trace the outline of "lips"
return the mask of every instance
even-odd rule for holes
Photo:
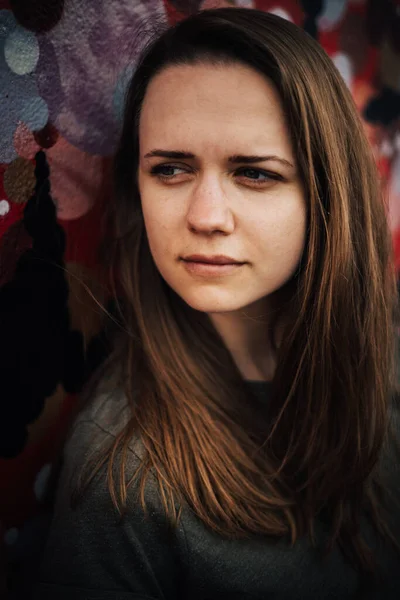
[[[214,265],[222,265],[243,264],[243,262],[237,260],[231,257],[224,255],[214,255],[212,256],[195,254],[195,255],[186,256],[182,258],[185,262],[198,263]]]
[[[244,267],[245,263],[237,260],[235,258],[224,255],[204,255],[195,254],[182,257],[183,266],[188,273],[193,277],[208,280],[212,279],[223,280],[228,276],[232,276],[240,271]]]

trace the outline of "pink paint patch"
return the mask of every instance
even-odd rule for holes
[[[20,122],[14,134],[14,146],[19,156],[28,159],[32,159],[40,148],[36,141],[35,141],[33,133],[29,129],[24,123]]]
[[[102,167],[104,158],[98,155],[90,155],[72,145],[60,136],[56,144],[46,151],[50,168],[51,193],[58,210],[58,217],[63,220],[79,219],[89,211],[100,194],[103,181]]]

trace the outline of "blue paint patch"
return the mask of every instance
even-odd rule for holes
[[[337,27],[339,23],[344,16],[346,11],[347,6],[347,0],[337,0],[333,1],[326,1],[322,11],[317,18],[317,22],[320,29],[325,31],[329,31]]]
[[[49,111],[46,103],[41,97],[38,96],[30,98],[24,103],[20,114],[20,118],[28,127],[32,131],[38,131],[43,128],[47,124],[49,116]]]

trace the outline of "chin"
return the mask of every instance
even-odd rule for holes
[[[243,299],[242,301],[238,299],[236,294],[233,293],[229,294],[214,294],[204,291],[191,294],[181,294],[177,292],[184,302],[185,302],[193,309],[200,312],[209,313],[216,313],[233,312],[239,310],[252,303],[252,299]]]

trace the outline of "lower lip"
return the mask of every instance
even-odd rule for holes
[[[239,270],[243,265],[243,263],[216,264],[186,261],[183,260],[183,266],[189,273],[197,275],[206,276],[210,276],[215,277],[233,274]]]

